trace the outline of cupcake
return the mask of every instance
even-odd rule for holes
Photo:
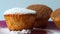
[[[33,5],[31,5],[26,8],[29,9],[36,11],[37,12],[36,16],[37,14],[34,26],[36,28],[45,28],[47,25],[49,17],[50,19],[50,15],[52,11],[53,10],[49,7],[44,5],[36,4]]]
[[[7,27],[8,25],[9,30],[14,31],[19,31],[25,29],[32,29],[33,28],[34,20],[35,22],[36,12],[35,11],[23,8],[12,8],[10,9],[5,11],[4,13],[4,17],[6,21]]]
[[[56,9],[53,13],[52,11],[51,18],[54,22],[57,28],[60,29],[60,8]]]

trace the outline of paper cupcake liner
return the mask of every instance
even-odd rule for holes
[[[12,30],[18,30],[27,29],[31,29],[33,26],[35,18],[35,15],[29,15],[31,14],[27,15],[6,15],[4,16],[6,20],[6,23],[9,29]]]
[[[47,24],[48,24],[48,20],[37,20],[39,21],[34,21],[36,22],[34,26],[34,27],[39,28],[46,28]]]

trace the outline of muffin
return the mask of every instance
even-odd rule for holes
[[[32,29],[33,27],[34,22],[36,17],[36,12],[35,11],[23,8],[12,8],[4,12],[4,17],[6,21],[7,27],[8,25],[9,30],[14,31],[19,31],[25,29]]]
[[[36,11],[37,12],[36,16],[37,14],[34,26],[36,28],[45,28],[47,25],[49,17],[50,19],[50,15],[52,11],[52,9],[51,8],[45,5],[36,4],[32,5],[31,5],[26,8],[29,9]]]
[[[60,8],[56,9],[53,13],[52,11],[51,18],[54,22],[57,28],[60,29]]]

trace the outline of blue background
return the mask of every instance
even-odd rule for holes
[[[33,4],[42,4],[46,5],[50,7],[54,10],[60,7],[60,0],[0,0],[0,20],[4,20],[3,14],[5,10],[9,9],[10,8],[20,7],[21,8],[25,8],[30,5]]]

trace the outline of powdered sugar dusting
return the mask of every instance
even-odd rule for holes
[[[35,14],[37,12],[29,9],[23,8],[12,8],[7,10],[4,12],[4,15],[9,14]]]

